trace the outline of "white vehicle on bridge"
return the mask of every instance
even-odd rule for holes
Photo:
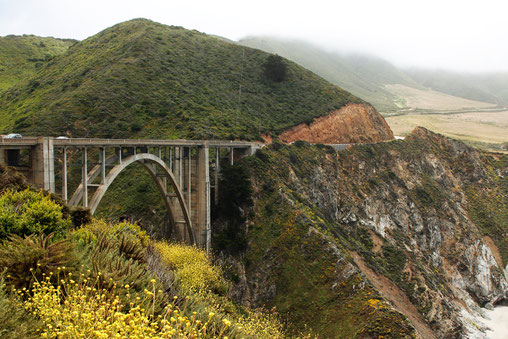
[[[4,137],[10,139],[15,139],[22,138],[22,135],[17,133],[11,133],[6,136]]]

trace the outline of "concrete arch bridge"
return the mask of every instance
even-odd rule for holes
[[[211,237],[211,222],[210,217],[211,199],[218,200],[219,176],[221,165],[221,155],[226,155],[231,164],[240,157],[253,154],[262,144],[251,142],[208,140],[203,141],[185,140],[106,139],[93,139],[75,138],[65,139],[48,137],[26,138],[14,139],[1,138],[0,146],[0,163],[13,167],[24,174],[30,184],[54,193],[57,187],[63,199],[71,205],[87,207],[94,213],[107,190],[121,172],[134,163],[139,163],[147,171],[154,181],[164,201],[168,214],[170,224],[183,241],[209,248]],[[80,167],[81,177],[75,188],[70,189],[69,176],[69,166]],[[210,196],[213,187],[214,197]]]

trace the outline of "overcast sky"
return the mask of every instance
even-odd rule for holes
[[[297,38],[323,46],[330,50],[364,52],[380,56],[400,66],[415,66],[475,72],[501,70],[508,71],[508,1],[504,0],[340,0],[330,1],[316,0],[300,1],[256,0],[252,1],[232,0],[175,1],[135,0],[112,1],[104,0],[0,0],[0,36],[11,34],[30,34],[66,38],[83,39],[117,23],[134,18],[144,17],[164,24],[180,26],[237,40],[248,35],[270,35],[286,38]]]

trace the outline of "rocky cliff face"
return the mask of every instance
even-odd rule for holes
[[[393,133],[382,116],[371,106],[366,104],[350,104],[325,116],[317,118],[310,124],[301,124],[283,132],[280,136],[280,140],[284,142],[289,143],[299,140],[303,140],[312,143],[334,144],[357,143],[370,143],[391,140],[394,138]]]
[[[291,146],[276,144],[259,152],[255,158],[246,160],[253,173],[255,205],[253,216],[248,223],[249,248],[245,255],[246,265],[242,267],[236,295],[237,299],[247,304],[274,306],[287,315],[297,329],[305,322],[321,337],[371,337],[375,336],[410,337],[416,334],[424,338],[439,337],[482,337],[481,307],[508,300],[508,236],[507,188],[508,160],[506,156],[494,157],[479,153],[461,143],[419,128],[403,141],[353,146],[339,154],[326,147],[314,146],[299,142]],[[397,327],[403,314],[413,326]]]

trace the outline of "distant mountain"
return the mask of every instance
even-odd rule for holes
[[[5,37],[0,37],[0,91],[4,90],[21,82],[26,81],[35,74],[36,71],[41,68],[50,60],[54,57],[63,53],[76,41],[68,39],[58,39],[50,37],[41,37],[30,35],[16,36],[10,35]]]
[[[385,60],[373,56],[332,52],[327,51],[320,47],[299,40],[287,40],[268,37],[249,37],[240,40],[239,44],[260,49],[283,56],[313,71],[326,79],[374,105],[379,110],[385,112],[413,109],[422,110],[456,110],[476,108],[484,108],[495,105],[505,105],[508,98],[508,76],[504,74],[486,74],[477,76],[456,74],[447,72],[436,72],[424,70],[404,70],[393,65]],[[420,106],[416,103],[427,102],[430,97],[432,102],[431,108],[427,105]],[[444,98],[438,91],[449,95]]]
[[[362,100],[339,88],[300,66],[287,60],[280,61],[287,70],[283,81],[272,80],[265,71],[269,53],[235,44],[212,36],[178,27],[168,26],[143,19],[136,19],[113,26],[81,42],[77,42],[36,71],[33,77],[0,93],[0,130],[36,134],[105,137],[196,138],[226,138],[257,139],[261,133],[278,133],[295,125],[312,122],[314,118],[326,115],[351,103],[365,104]]]

